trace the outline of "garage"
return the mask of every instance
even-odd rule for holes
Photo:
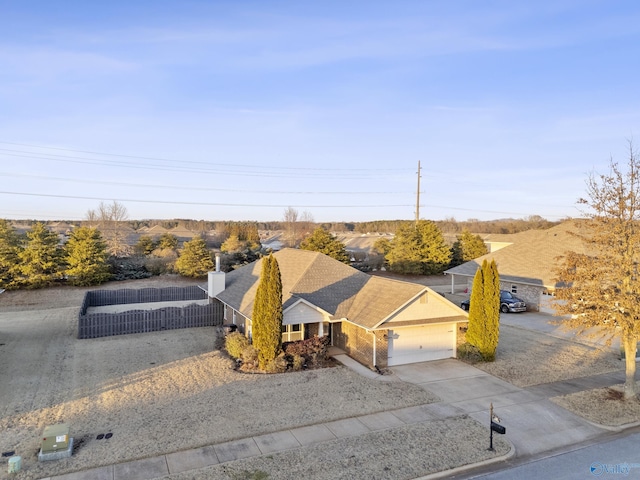
[[[397,328],[389,331],[388,360],[388,365],[393,366],[448,358],[455,357],[456,331],[456,323],[446,323],[442,324],[433,324],[415,327]]]

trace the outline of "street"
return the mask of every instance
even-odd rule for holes
[[[451,478],[470,480],[510,480],[516,478],[520,480],[529,480],[547,478],[573,480],[596,479],[629,478],[640,479],[640,428],[637,427],[629,431],[618,434],[600,443],[594,443],[569,451],[565,451],[558,453],[552,452],[530,459],[514,459],[508,462],[487,467],[483,469],[486,473],[477,470],[466,474],[458,475]],[[494,468],[493,472],[487,471]]]

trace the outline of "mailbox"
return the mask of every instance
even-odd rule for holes
[[[491,424],[491,430],[499,434],[505,434],[506,432],[506,428],[503,426],[497,423],[492,421]]]
[[[46,454],[67,450],[70,444],[69,429],[68,424],[59,424],[45,427],[42,437],[41,449],[41,453]]]

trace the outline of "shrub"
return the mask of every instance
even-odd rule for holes
[[[152,275],[157,276],[173,272],[173,268],[175,260],[169,257],[159,257],[154,255],[152,256],[146,257],[145,263],[145,267]]]
[[[243,353],[250,345],[249,341],[242,333],[238,332],[234,332],[226,336],[225,342],[225,348],[230,356],[236,359],[242,359]]]
[[[265,372],[270,373],[284,373],[287,369],[288,364],[283,351],[279,355],[272,360],[268,361],[264,369]]]
[[[305,363],[305,358],[300,355],[297,355],[297,354],[292,356],[292,362],[291,367],[293,371],[298,371],[302,369]]]
[[[457,349],[457,358],[458,358],[469,363],[475,363],[482,362],[483,358],[478,348],[473,345],[469,343],[464,343],[459,345]]]
[[[137,279],[148,278],[152,276],[152,275],[146,268],[144,264],[144,258],[136,257],[129,257],[125,258],[115,257],[110,257],[109,262],[113,276],[113,280],[117,281]]]
[[[316,336],[308,339],[287,343],[285,346],[285,353],[295,358],[297,356],[303,357],[306,362],[311,364],[320,366],[326,360],[327,352],[330,340],[328,336],[317,337]]]
[[[249,369],[257,368],[258,356],[258,351],[252,345],[248,345],[242,352],[242,360],[245,367]]]

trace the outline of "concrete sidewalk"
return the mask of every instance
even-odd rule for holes
[[[388,411],[266,434],[174,453],[52,477],[42,480],[149,480],[163,476],[246,458],[276,453],[377,431],[393,429],[408,425],[454,417],[466,414],[483,424],[487,422],[491,403],[507,429],[506,438],[515,446],[518,456],[533,455],[592,439],[609,431],[598,427],[552,403],[548,398],[557,394],[619,383],[618,374],[608,374],[522,389],[455,359],[451,359],[392,367],[392,375],[379,375],[338,351],[332,351],[333,357],[366,377],[381,381],[404,381],[415,384],[437,395],[441,402]],[[504,460],[496,457],[492,462]]]
[[[440,403],[434,403],[388,411],[266,434],[204,447],[118,464],[51,477],[42,480],[149,480],[171,474],[198,469],[212,465],[295,449],[342,438],[357,436],[371,432],[391,429],[460,415],[459,409]],[[498,457],[490,461],[501,461],[505,457]]]

